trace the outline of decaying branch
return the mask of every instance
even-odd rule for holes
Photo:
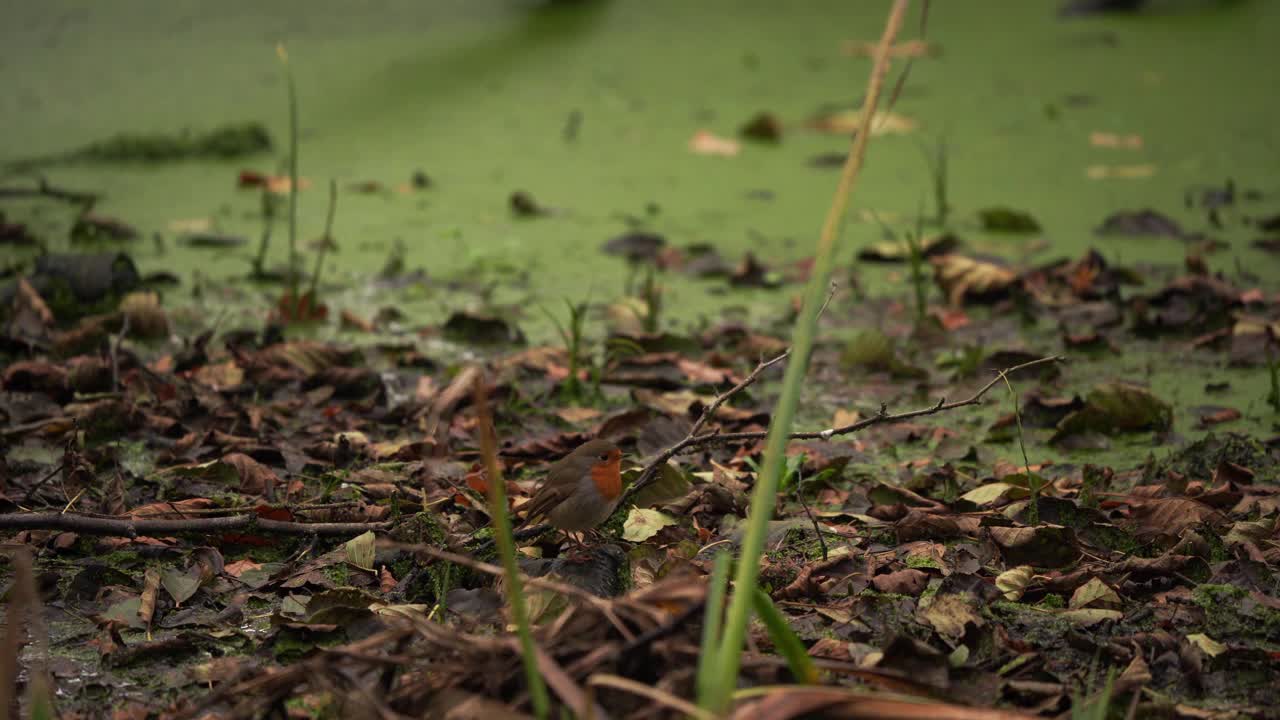
[[[816,431],[792,432],[788,437],[793,440],[829,440],[834,437],[852,434],[875,425],[889,424],[969,406],[980,404],[983,398],[1003,377],[1021,370],[1048,363],[1065,361],[1062,356],[1049,356],[1030,361],[1002,370],[989,382],[970,397],[959,401],[947,402],[944,397],[930,407],[898,413],[889,413],[886,406],[882,405],[878,413],[869,417],[847,425]],[[660,453],[644,467],[641,474],[628,492],[633,494],[650,483],[664,464],[674,457],[691,449],[715,444],[765,439],[768,431],[725,433],[709,431],[699,434],[691,433],[682,440]],[[758,366],[753,374],[783,357],[785,354]],[[741,384],[728,392],[733,393],[746,386]],[[699,424],[705,419],[700,417]]]
[[[266,519],[253,514],[211,517],[172,519],[137,519],[96,516],[76,513],[39,512],[35,513],[11,513],[0,515],[0,530],[58,530],[90,535],[128,537],[151,536],[195,532],[251,531],[277,534],[300,535],[356,535],[367,531],[386,529],[392,526],[390,522],[332,523],[307,523]]]

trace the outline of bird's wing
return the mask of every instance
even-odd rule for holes
[[[525,506],[527,511],[523,525],[528,525],[537,519],[544,516],[568,497],[572,488],[560,483],[553,482],[549,477],[535,493],[531,501]]]

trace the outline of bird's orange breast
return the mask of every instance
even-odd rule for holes
[[[617,452],[607,460],[596,464],[591,467],[591,478],[596,488],[606,500],[613,500],[621,494],[622,487],[620,470],[621,454]]]

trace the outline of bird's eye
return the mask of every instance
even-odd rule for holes
[[[607,453],[604,453],[599,456],[599,459],[603,461],[607,460],[609,456],[608,455]]]

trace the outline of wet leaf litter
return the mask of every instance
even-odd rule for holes
[[[554,463],[596,437],[623,448],[624,503],[582,542],[548,528],[520,539],[541,672],[566,708],[591,699],[612,716],[642,711],[656,702],[635,687],[690,699],[715,548],[735,549],[741,536],[807,267],[759,251],[721,259],[713,242],[642,228],[596,241],[632,278],[621,294],[556,308],[558,343],[523,331],[532,313],[486,301],[481,277],[474,304],[428,324],[392,312],[358,313],[323,285],[264,309],[265,323],[237,326],[168,309],[125,253],[33,265],[4,297],[3,532],[34,555],[34,571],[13,581],[48,612],[50,635],[34,666],[58,687],[91,672],[112,680],[111,698],[131,717],[263,716],[282,703],[301,716],[341,715],[364,703],[387,717],[457,710],[519,717],[529,709],[489,534],[488,475],[476,444],[475,384],[489,383],[508,513],[521,520]],[[1063,713],[1117,702],[1194,718],[1210,713],[1263,714],[1276,700],[1276,518],[1279,298],[1267,279],[1209,270],[1210,236],[1238,230],[1269,201],[1218,191],[1199,222],[1170,220],[1177,207],[1100,216],[1095,250],[1045,262],[998,250],[1012,235],[1032,242],[1054,230],[1031,210],[988,204],[932,236],[907,219],[894,237],[865,245],[846,273],[897,272],[901,291],[865,296],[852,277],[838,282],[823,313],[798,435],[791,441],[761,568],[761,591],[814,663],[812,676],[787,660],[787,642],[763,623],[752,628],[739,680],[747,687],[787,686],[742,703],[738,713],[791,717],[857,703],[882,716],[908,717],[916,706],[877,690],[939,703],[934,712]],[[695,134],[688,148],[709,162],[744,163],[753,152],[785,152],[804,126],[765,112]],[[684,274],[724,294],[768,293],[777,310],[767,321],[745,325],[730,311],[692,326],[674,317],[675,278]],[[542,224],[568,218],[525,191],[494,191],[494,210]],[[1114,249],[1119,241],[1168,242],[1176,262],[1131,265]],[[89,215],[90,243],[137,243],[127,222]],[[243,189],[285,195],[307,189],[302,178],[268,177]],[[95,689],[58,697],[64,714],[92,715]],[[822,130],[846,136],[859,115],[845,108],[823,114]],[[1171,370],[1179,362],[1203,369],[1211,403]],[[389,262],[385,282],[433,283],[426,274]],[[192,246],[214,253],[239,245],[197,228]],[[885,134],[919,132],[904,116],[884,115]],[[1106,150],[1141,150],[1124,134],[1091,143]],[[375,195],[390,180],[345,188]],[[928,46],[906,46],[902,56],[930,57]],[[939,412],[948,399],[982,401]]]

